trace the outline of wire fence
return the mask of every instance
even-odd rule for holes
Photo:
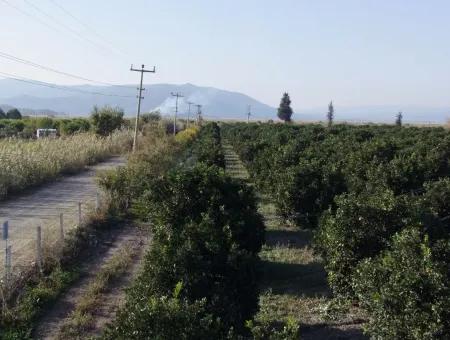
[[[22,281],[31,273],[35,271],[42,271],[44,260],[50,258],[60,260],[65,239],[70,231],[86,223],[90,213],[99,210],[104,197],[98,190],[94,199],[87,199],[82,202],[71,202],[62,209],[53,209],[49,208],[47,213],[43,208],[38,214],[33,208],[28,215],[26,207],[20,210],[20,218],[15,217],[7,218],[1,221],[0,266],[0,272],[2,292],[3,297],[9,295],[16,283]]]

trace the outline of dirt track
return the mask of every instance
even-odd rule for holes
[[[113,168],[125,164],[125,159],[121,157],[114,157],[106,161],[93,166],[87,167],[85,171],[75,175],[65,176],[58,180],[30,190],[23,194],[15,196],[5,201],[0,202],[0,222],[9,221],[9,237],[8,244],[12,246],[12,267],[27,265],[34,260],[36,233],[36,228],[39,224],[42,228],[42,237],[44,241],[59,235],[59,215],[63,212],[64,220],[64,230],[66,231],[76,226],[78,222],[78,203],[82,202],[82,216],[94,206],[98,188],[95,181],[95,175],[98,170]],[[4,268],[4,256],[0,256],[0,273]],[[3,254],[3,240],[0,248]]]

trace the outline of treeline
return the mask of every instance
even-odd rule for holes
[[[76,118],[22,117],[19,112],[16,116],[3,114],[0,110],[0,138],[9,137],[32,138],[36,136],[36,129],[56,129],[59,135],[72,135],[78,133],[91,131],[104,136],[119,128],[129,128],[135,122],[124,118],[124,112],[121,108],[105,106],[103,107],[94,107],[89,117],[85,118]],[[160,120],[160,116],[155,113],[149,113],[141,115],[141,126],[150,122]]]
[[[103,179],[103,184],[117,200],[120,209],[133,217],[151,225],[152,243],[145,257],[142,271],[128,292],[125,306],[120,310],[115,321],[109,326],[104,335],[104,339],[224,339],[250,335],[245,321],[252,319],[258,308],[258,255],[264,240],[264,227],[261,216],[257,212],[255,195],[252,189],[242,182],[225,175],[220,130],[217,124],[209,124],[200,130],[195,138],[186,143],[186,136],[193,136],[189,131],[180,132],[174,140],[158,150],[144,148],[130,162],[129,166]],[[182,147],[177,144],[176,140],[183,141]]]
[[[450,132],[442,128],[403,128],[396,126],[361,126],[339,125],[328,128],[316,125],[294,126],[267,124],[232,124],[223,126],[222,131],[246,163],[259,188],[269,193],[274,198],[279,214],[299,227],[316,229],[315,249],[323,256],[330,286],[337,297],[357,303],[367,311],[369,316],[367,331],[376,338],[388,339],[399,338],[405,339],[450,338],[450,164]]]

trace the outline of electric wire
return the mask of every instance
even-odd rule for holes
[[[106,93],[93,91],[88,91],[65,86],[41,81],[23,77],[13,74],[5,72],[0,71],[0,74],[4,76],[9,79],[39,86],[42,86],[56,89],[85,94],[98,95],[110,97],[130,98],[134,98],[137,96],[126,95],[122,95]]]
[[[120,85],[104,81],[101,81],[92,79],[66,72],[62,71],[24,59],[15,56],[4,52],[0,52],[0,58],[2,58],[30,66],[51,72],[77,79],[93,83],[110,86],[127,88],[131,89],[131,88],[135,89],[135,86],[124,85]]]

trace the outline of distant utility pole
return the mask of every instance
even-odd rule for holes
[[[188,106],[188,110],[187,123],[187,128],[189,127],[190,121],[191,105],[195,104],[194,103],[189,101],[187,102]]]
[[[251,113],[251,105],[248,105],[247,116],[247,122],[248,124],[250,119]]]
[[[138,89],[139,91],[139,95],[137,96],[138,100],[138,106],[135,124],[134,138],[133,141],[133,152],[136,150],[137,146],[137,141],[138,125],[140,113],[141,103],[141,99],[145,99],[142,95],[142,91],[146,89],[142,88],[143,82],[143,74],[146,73],[156,73],[155,66],[154,66],[152,70],[146,70],[144,69],[144,65],[143,63],[141,69],[134,69],[132,64],[129,71],[133,71],[140,72],[141,74],[140,81],[140,85]]]
[[[178,93],[173,93],[172,91],[171,95],[175,97],[176,97],[176,103],[175,112],[173,128],[173,133],[175,137],[176,134],[176,124],[178,109],[178,98],[183,97],[184,97],[183,95],[177,92]]]
[[[194,105],[197,107],[197,125],[200,125],[201,111],[201,109],[202,105],[198,104]]]

